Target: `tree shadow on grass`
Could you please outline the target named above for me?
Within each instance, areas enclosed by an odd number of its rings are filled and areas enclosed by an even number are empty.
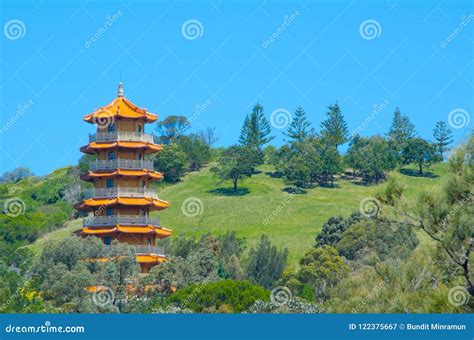
[[[290,194],[306,194],[307,192],[307,190],[301,188],[291,187],[286,187],[281,190]]]
[[[418,170],[402,168],[399,172],[407,176],[418,177],[432,178],[436,178],[440,176],[428,171],[424,171],[423,174],[419,174]]]
[[[242,188],[238,188],[235,192],[233,188],[217,188],[206,192],[213,194],[220,196],[242,196],[250,193],[249,189],[244,187]]]

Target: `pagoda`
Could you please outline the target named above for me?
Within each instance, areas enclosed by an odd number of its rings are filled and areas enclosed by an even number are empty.
[[[146,155],[160,151],[163,147],[152,134],[145,134],[145,124],[155,122],[158,117],[143,108],[139,108],[123,96],[123,86],[120,81],[118,89],[118,96],[109,104],[85,116],[84,120],[97,126],[96,134],[89,134],[89,143],[79,149],[84,153],[95,155],[95,160],[89,163],[89,170],[81,175],[81,179],[93,183],[93,189],[86,191],[83,201],[75,206],[78,210],[93,213],[84,219],[83,226],[78,233],[82,236],[92,235],[101,238],[107,247],[111,247],[113,239],[131,245],[136,248],[137,260],[143,273],[147,273],[151,267],[166,260],[163,248],[155,246],[156,240],[170,236],[172,231],[161,226],[159,219],[150,219],[150,212],[167,208],[169,203],[159,198],[156,191],[149,187],[150,182],[163,179],[163,174],[154,170],[153,161],[146,159]]]

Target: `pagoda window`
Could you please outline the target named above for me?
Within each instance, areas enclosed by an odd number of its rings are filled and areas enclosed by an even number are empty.
[[[109,151],[108,154],[108,160],[114,160],[116,159],[116,155],[115,151]]]
[[[107,188],[113,188],[114,186],[114,180],[112,179],[107,179],[107,183],[105,184],[107,184]]]
[[[143,179],[141,182],[142,186],[142,188],[145,188],[146,187],[146,183]]]
[[[115,125],[116,124],[112,123],[108,125],[107,130],[109,132],[115,132]]]
[[[105,236],[104,239],[104,243],[108,248],[111,244],[111,237],[109,236]]]
[[[143,157],[141,153],[138,153],[138,160],[142,160],[142,156]]]
[[[137,127],[137,131],[138,133],[142,133],[142,126],[140,125]]]
[[[107,207],[106,211],[106,215],[108,216],[112,216],[113,214],[113,208],[109,207]]]

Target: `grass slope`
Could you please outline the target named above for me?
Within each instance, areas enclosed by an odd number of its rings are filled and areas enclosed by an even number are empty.
[[[307,250],[314,245],[316,236],[327,219],[332,216],[342,215],[346,217],[358,209],[361,200],[372,196],[385,185],[363,186],[344,179],[338,180],[336,188],[317,187],[308,190],[306,194],[291,195],[283,190],[287,186],[282,179],[269,176],[272,167],[262,165],[260,173],[238,184],[249,192],[238,197],[226,195],[226,189],[230,188],[230,182],[222,183],[206,168],[198,172],[188,174],[179,184],[163,186],[159,191],[160,197],[171,202],[171,207],[153,215],[161,217],[161,225],[173,229],[175,236],[200,236],[207,233],[218,235],[234,230],[238,236],[246,238],[249,247],[254,246],[262,234],[267,234],[275,245],[289,248],[290,265],[295,266]],[[420,192],[434,187],[440,183],[443,176],[447,171],[447,164],[438,164],[429,170],[436,176],[430,177],[419,177],[403,174],[401,178],[406,187],[407,196],[415,197]],[[38,255],[47,240],[62,239],[81,227],[81,221],[71,221],[63,228],[47,234],[29,247]],[[182,210],[183,203],[189,198],[198,199],[202,202],[202,213],[192,217],[185,215]]]

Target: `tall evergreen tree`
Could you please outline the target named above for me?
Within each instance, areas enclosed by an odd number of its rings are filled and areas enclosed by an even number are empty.
[[[300,105],[296,110],[293,118],[288,130],[285,134],[289,138],[291,142],[302,142],[305,138],[314,134],[314,130],[311,126],[311,124],[308,120],[305,111]]]
[[[247,147],[252,150],[257,152],[259,155],[258,159],[258,163],[263,163],[263,151],[262,149],[264,145],[271,141],[274,137],[268,135],[271,133],[271,128],[270,124],[263,114],[263,107],[258,102],[254,107],[250,115],[247,115],[244,121],[239,139],[239,143],[243,146]]]
[[[323,138],[327,139],[330,143],[336,147],[345,143],[349,140],[348,137],[348,133],[349,133],[347,125],[340,108],[337,102],[333,105],[328,106],[328,110],[326,114],[327,118],[321,124],[321,134]]]
[[[440,160],[444,160],[444,153],[450,149],[448,146],[453,142],[452,133],[445,121],[438,121],[433,131],[433,136],[436,141],[435,146],[436,144],[436,150],[439,154]]]
[[[401,153],[407,144],[409,140],[415,138],[417,134],[414,125],[410,121],[408,116],[401,114],[398,106],[395,111],[390,129],[388,133],[388,136],[390,143],[395,149],[397,153]]]

